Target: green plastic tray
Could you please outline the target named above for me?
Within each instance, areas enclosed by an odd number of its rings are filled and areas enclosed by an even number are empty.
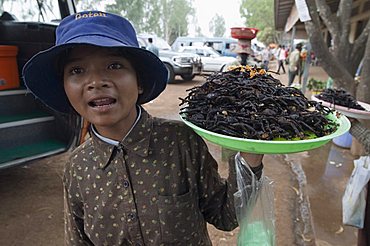
[[[183,122],[194,130],[198,135],[211,142],[231,150],[253,153],[264,154],[281,154],[296,153],[317,148],[325,144],[334,138],[346,133],[350,128],[350,121],[343,115],[335,112],[328,115],[328,119],[333,120],[339,124],[339,126],[336,131],[329,135],[312,139],[302,140],[279,140],[277,141],[248,139],[233,137],[209,131],[201,128],[184,119],[181,114],[180,117]],[[338,119],[335,115],[340,115]]]

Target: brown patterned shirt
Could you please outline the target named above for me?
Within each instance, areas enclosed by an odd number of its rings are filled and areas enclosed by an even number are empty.
[[[69,162],[66,166],[64,176],[66,228],[66,245],[211,245],[206,226],[207,221],[222,230],[231,230],[238,226],[235,215],[233,196],[236,190],[235,168],[230,168],[229,179],[225,180],[220,177],[217,170],[217,163],[210,154],[204,141],[190,129],[181,122],[156,118],[152,117],[142,109],[142,115],[137,123],[125,139],[117,146],[106,143],[94,135],[82,145],[73,151]]]
[[[350,133],[361,143],[364,148],[365,154],[368,155],[370,154],[370,129],[368,129],[363,125],[359,122],[358,121],[356,122],[352,122],[351,124]]]

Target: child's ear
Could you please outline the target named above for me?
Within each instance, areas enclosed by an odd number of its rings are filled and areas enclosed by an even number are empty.
[[[139,84],[138,89],[139,94],[143,94],[144,91],[142,86],[140,85]]]

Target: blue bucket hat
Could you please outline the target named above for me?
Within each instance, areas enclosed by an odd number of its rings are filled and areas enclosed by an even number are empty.
[[[58,68],[57,63],[59,56],[68,49],[81,45],[91,45],[124,49],[132,54],[129,60],[133,63],[138,76],[140,85],[143,89],[143,93],[138,96],[138,103],[143,104],[152,100],[158,96],[165,88],[167,83],[168,73],[166,67],[158,57],[150,51],[140,48],[137,39],[136,33],[130,22],[124,18],[114,14],[97,11],[87,11],[68,16],[63,19],[56,30],[56,45],[44,51],[39,52],[28,61],[23,68],[23,77],[26,87],[38,98],[45,104],[53,109],[63,113],[67,113],[71,112],[72,108],[65,93],[61,74],[59,71],[63,68]]]

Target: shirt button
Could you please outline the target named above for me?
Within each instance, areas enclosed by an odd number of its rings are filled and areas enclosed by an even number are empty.
[[[129,186],[129,181],[125,180],[124,179],[123,184],[124,188],[128,188]]]
[[[136,218],[136,214],[134,213],[129,213],[128,215],[128,219],[132,221],[134,221]]]

